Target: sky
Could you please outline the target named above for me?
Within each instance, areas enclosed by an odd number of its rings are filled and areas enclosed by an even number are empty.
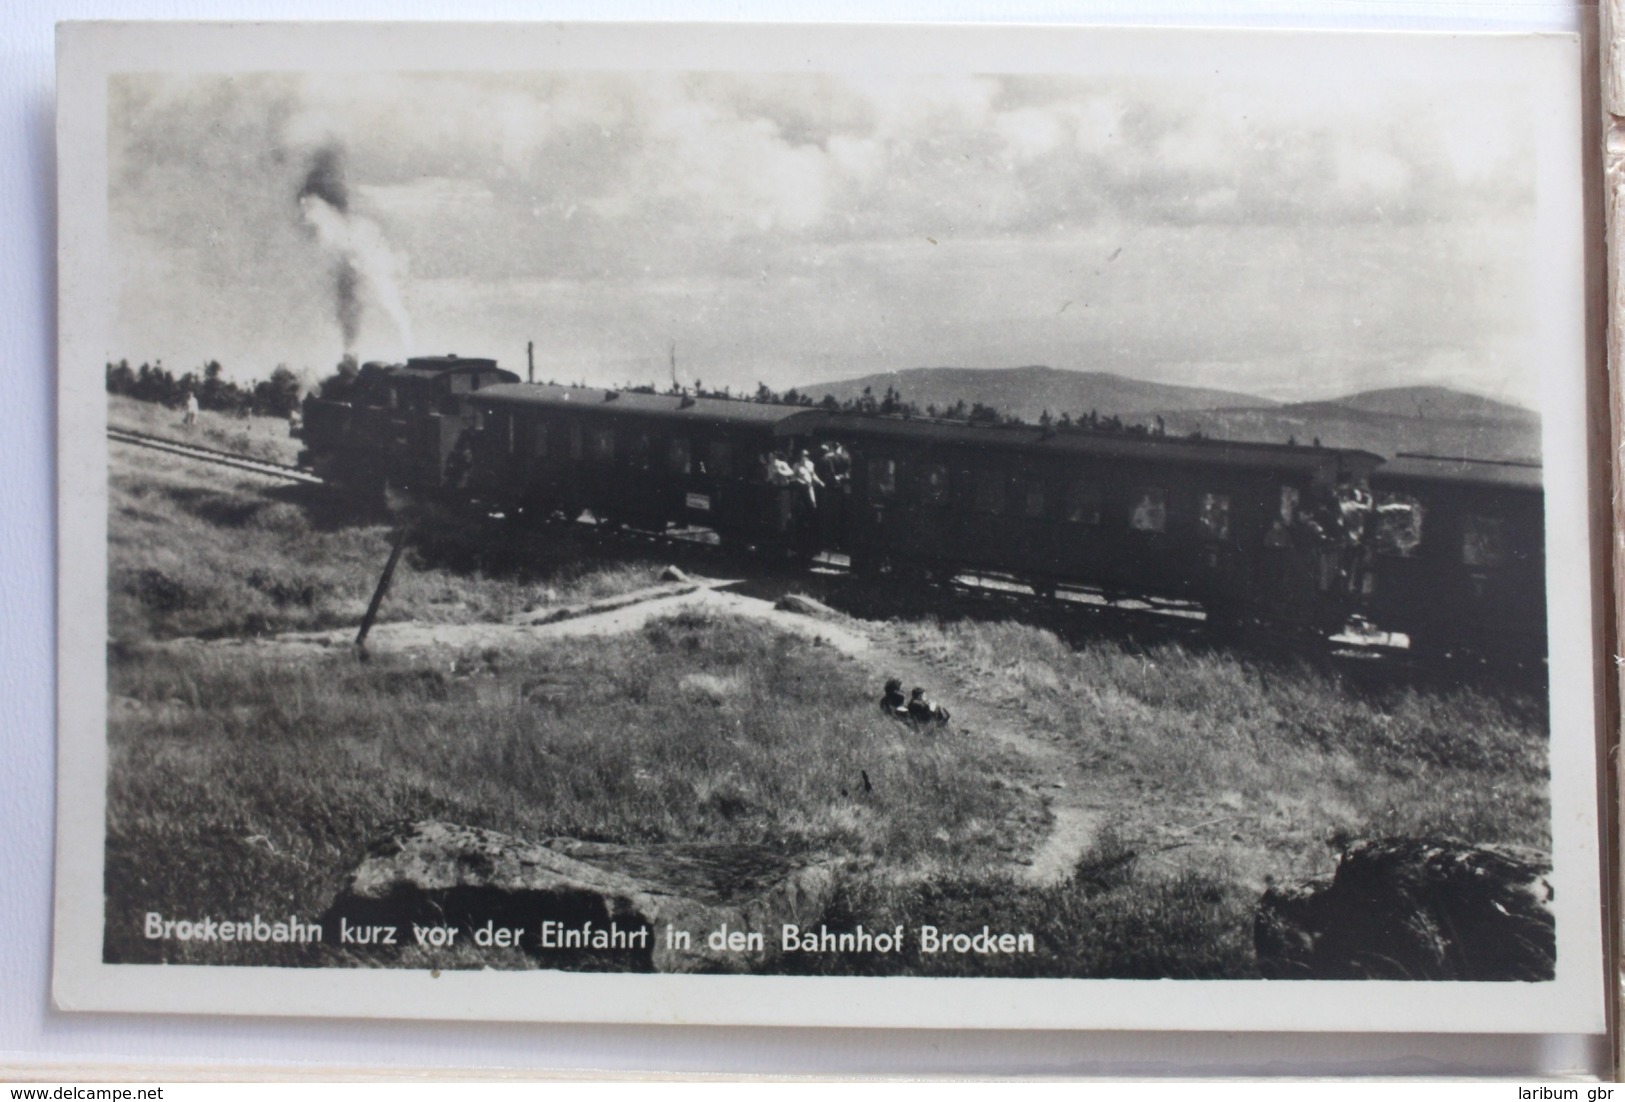
[[[680,381],[754,391],[925,366],[1002,367],[1041,364],[1299,400],[1386,386],[1438,384],[1535,405],[1534,146],[1530,113],[1517,82],[1389,84],[1359,72],[1313,83],[1263,70],[1210,83],[1187,76],[636,73],[128,74],[109,84],[109,227],[116,288],[110,359],[159,360],[178,373],[217,358],[234,378],[261,378],[279,363],[319,380],[349,347],[363,360],[446,353],[491,357],[524,375],[527,341],[534,341],[538,378],[601,385],[670,383],[673,347]]]

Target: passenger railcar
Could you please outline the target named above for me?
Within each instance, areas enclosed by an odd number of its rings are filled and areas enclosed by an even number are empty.
[[[1546,606],[1544,498],[1540,465],[1401,454],[1380,468],[1371,479],[1376,504],[1369,541],[1373,558],[1373,577],[1366,603],[1370,618],[1385,629],[1408,634],[1414,651],[1541,655],[1546,649]]]
[[[725,542],[789,546],[796,517],[793,489],[771,485],[763,476],[764,458],[776,450],[792,450],[828,415],[822,411],[751,402],[560,386],[519,384],[486,388],[468,399],[476,415],[465,488],[501,509],[542,517],[558,514],[573,518],[589,510],[598,521],[649,529],[694,525],[713,529]]]
[[[899,569],[944,574],[973,569],[1009,573],[1044,593],[1066,583],[1118,594],[1199,602],[1215,620],[1259,619],[1334,631],[1347,617],[1358,561],[1315,514],[1329,509],[1337,486],[1366,479],[1382,460],[1365,451],[1183,439],[1143,433],[1108,433],[861,417],[826,427],[846,440],[854,458],[854,505],[847,534],[855,570]]]

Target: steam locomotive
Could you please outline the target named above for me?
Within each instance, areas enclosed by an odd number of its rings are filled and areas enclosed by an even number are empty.
[[[1355,618],[1407,636],[1413,649],[1447,653],[1545,655],[1544,500],[1539,466],[1414,456],[1389,460],[1363,450],[1178,438],[1153,433],[953,422],[717,398],[524,383],[491,360],[446,356],[364,366],[343,398],[311,396],[304,406],[305,462],[325,478],[369,492],[391,485],[523,519],[592,515],[599,523],[659,531],[672,527],[709,528],[723,544],[770,555],[846,554],[854,573],[930,577],[972,572],[1005,576],[1045,595],[1066,586],[1118,597],[1201,607],[1211,624],[1256,624],[1334,635]],[[803,455],[823,477],[797,481],[775,476],[776,461]]]

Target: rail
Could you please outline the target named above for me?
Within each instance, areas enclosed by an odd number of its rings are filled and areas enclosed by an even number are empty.
[[[297,467],[268,460],[261,460],[235,453],[177,441],[131,430],[109,427],[106,432],[109,439],[116,442],[152,449],[200,461],[294,482],[317,485],[324,485],[324,480],[309,471]]]

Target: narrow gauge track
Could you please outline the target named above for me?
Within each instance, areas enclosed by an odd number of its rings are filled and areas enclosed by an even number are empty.
[[[109,439],[118,442],[165,452],[200,461],[300,483],[319,485],[326,484],[319,476],[297,467],[197,445],[178,442],[144,433],[109,427],[106,432]]]
[[[992,574],[964,572],[936,583],[952,592],[1000,601],[1015,609],[1025,608],[1049,612],[1061,605],[1071,606],[1091,616],[1157,622],[1182,634],[1199,632],[1205,629],[1206,616],[1195,604],[1110,598],[1088,589],[1060,588],[1050,595],[1039,595],[1019,581]],[[128,430],[108,427],[109,440],[157,450],[203,462],[308,485],[328,485],[322,478],[302,468]],[[610,525],[583,518],[569,524],[604,538],[692,549],[703,548],[719,556],[727,553],[707,529],[673,529],[661,532]],[[1406,648],[1394,646],[1384,639],[1365,639],[1344,635],[1322,642],[1329,653],[1404,661],[1411,656]],[[850,567],[845,554],[821,552],[808,565],[813,571],[836,576],[849,575]]]

